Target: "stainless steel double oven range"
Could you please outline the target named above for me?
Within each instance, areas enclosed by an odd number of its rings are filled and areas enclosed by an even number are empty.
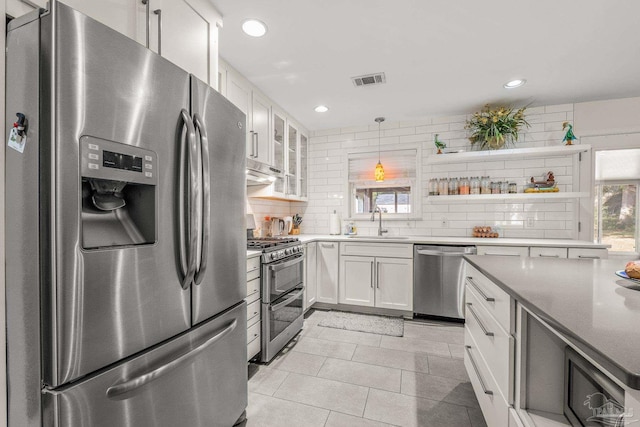
[[[304,249],[297,238],[271,238],[248,240],[248,249],[264,251],[261,257],[262,328],[261,362],[268,362],[302,329],[303,321],[304,284],[303,275]]]

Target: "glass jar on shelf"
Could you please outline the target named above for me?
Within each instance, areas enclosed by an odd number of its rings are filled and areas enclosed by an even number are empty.
[[[478,177],[471,177],[470,182],[470,194],[472,195],[476,195],[480,194],[480,178]]]
[[[459,182],[458,191],[459,195],[469,195],[470,193],[470,183],[468,178],[466,177],[462,177]]]
[[[438,181],[438,194],[441,195],[448,195],[448,180],[445,178],[443,178]]]
[[[480,189],[480,193],[483,194],[491,194],[491,184],[489,176],[484,176],[481,178]]]
[[[509,185],[508,181],[503,181],[501,182],[500,183],[500,194],[508,194],[509,190]]]
[[[433,178],[429,180],[428,191],[429,196],[433,196],[438,195],[438,180],[437,178]]]
[[[449,181],[448,194],[451,195],[458,195],[459,186],[458,179],[456,178],[450,178]]]
[[[510,194],[514,194],[517,193],[517,184],[514,182],[510,182],[509,185],[509,192]]]
[[[491,182],[491,194],[500,194],[500,184],[502,184],[498,181],[494,182]]]

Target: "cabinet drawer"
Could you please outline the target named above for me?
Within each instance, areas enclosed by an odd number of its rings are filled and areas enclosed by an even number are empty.
[[[513,398],[512,375],[513,370],[514,340],[497,322],[495,318],[483,307],[475,293],[472,291],[467,294],[467,301],[465,307],[465,333],[470,335],[477,346],[477,350],[483,357],[500,391],[508,402],[512,402]],[[465,345],[471,345],[469,342],[465,341]]]
[[[260,256],[258,256],[251,258],[247,259],[247,280],[249,281],[255,279],[255,278],[260,276],[260,264],[261,260]]]
[[[498,390],[495,382],[483,358],[480,354],[475,344],[465,330],[465,341],[464,364],[486,422],[487,426],[506,426],[508,423],[508,413],[509,405]]]
[[[508,256],[517,257],[527,257],[529,254],[529,247],[507,246],[477,246],[477,254],[480,255]]]
[[[247,344],[248,344],[255,339],[260,337],[260,332],[261,322],[259,321],[247,328]]]
[[[259,277],[247,282],[247,295],[246,300],[248,304],[260,298],[260,279]]]
[[[555,258],[567,258],[567,248],[557,247],[530,247],[530,257]]]
[[[247,305],[247,327],[252,326],[256,321],[260,320],[261,305],[261,301],[258,299],[252,303]]]
[[[340,246],[341,255],[374,256],[400,258],[413,258],[413,245],[411,244],[392,243],[362,242],[342,242]]]
[[[513,329],[515,314],[515,304],[509,295],[471,265],[467,263],[466,268],[466,293],[474,292],[480,304],[494,317],[504,330],[511,334],[515,332]]]
[[[586,248],[568,248],[568,258],[593,259],[608,259],[608,250],[600,248],[596,249]]]
[[[261,348],[261,341],[260,336],[258,336],[249,343],[248,342],[247,349],[247,361],[249,361],[253,358],[260,352]]]

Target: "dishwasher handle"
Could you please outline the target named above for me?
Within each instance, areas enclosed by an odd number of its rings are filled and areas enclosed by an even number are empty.
[[[459,257],[465,255],[471,255],[475,253],[475,247],[473,251],[469,251],[449,252],[439,251],[437,250],[419,249],[416,251],[418,255],[424,255],[444,257]]]

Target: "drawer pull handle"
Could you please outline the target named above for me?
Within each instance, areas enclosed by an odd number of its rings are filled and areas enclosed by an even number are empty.
[[[374,266],[374,261],[371,261],[371,280],[370,287],[373,288],[374,288],[375,275]]]
[[[325,243],[321,244],[322,247],[327,248],[333,248],[336,246],[333,244],[323,244]]]
[[[247,273],[255,271],[259,269],[259,266],[255,266],[257,267],[254,267],[247,271],[249,272]]]
[[[578,258],[585,259],[600,259],[600,257],[598,256],[592,256],[582,255],[578,255]]]
[[[472,303],[467,303],[468,309],[473,316],[476,320],[484,334],[487,336],[494,336],[493,332],[488,331],[475,311],[472,306]]]
[[[476,364],[476,363],[471,354],[471,348],[473,347],[466,345],[465,349],[469,357],[469,359],[479,380],[479,381],[484,393],[488,395],[493,395],[493,391],[490,390],[486,388],[484,381]]]
[[[467,278],[467,282],[478,292],[485,301],[490,302],[495,302],[495,298],[491,297],[488,297],[484,292],[475,282],[472,278],[473,277],[468,276]]]
[[[258,314],[258,312],[254,312],[251,316],[252,317]]]
[[[559,258],[559,255],[553,255],[539,254],[539,257],[555,258]]]

